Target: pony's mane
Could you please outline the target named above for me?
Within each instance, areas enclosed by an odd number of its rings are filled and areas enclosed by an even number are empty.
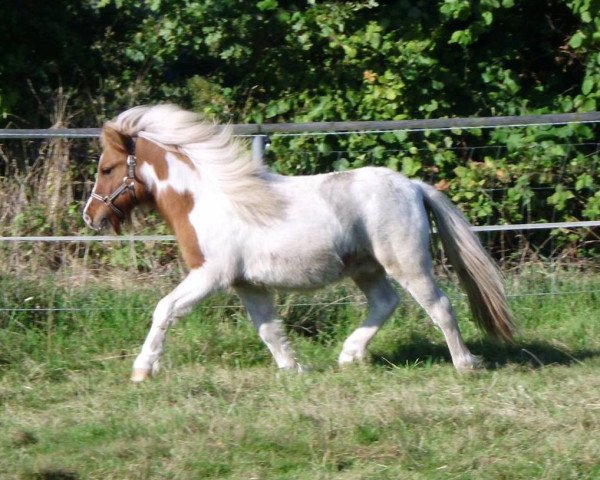
[[[127,136],[145,138],[167,150],[183,154],[189,158],[203,176],[210,178],[229,199],[242,218],[253,223],[265,224],[282,214],[283,201],[273,190],[267,179],[267,168],[261,160],[252,156],[246,143],[234,137],[230,125],[220,126],[208,122],[200,115],[170,104],[163,104],[154,106],[140,106],[132,108],[122,113],[106,125]]]

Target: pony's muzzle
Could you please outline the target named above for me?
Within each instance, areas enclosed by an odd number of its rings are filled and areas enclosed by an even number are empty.
[[[93,219],[87,212],[83,212],[83,219],[88,228],[98,232],[105,230],[109,227],[109,220],[105,214],[96,223]]]
[[[83,220],[87,227],[93,229],[94,229],[91,218],[84,210],[83,216]]]

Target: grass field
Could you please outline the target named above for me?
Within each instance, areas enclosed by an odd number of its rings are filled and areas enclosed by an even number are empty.
[[[551,278],[541,272],[510,277],[511,291],[523,294],[510,299],[521,329],[516,346],[504,347],[485,341],[468,320],[465,302],[457,290],[449,289],[470,348],[487,360],[488,370],[463,376],[454,372],[441,337],[408,298],[371,345],[371,362],[339,370],[334,364],[344,337],[359,321],[365,307],[351,302],[361,299],[346,285],[313,296],[287,295],[278,299],[300,359],[314,368],[308,375],[291,375],[278,372],[237,302],[229,296],[214,297],[169,331],[163,370],[157,378],[137,386],[127,382],[132,361],[145,335],[152,308],[168,284],[130,279],[119,285],[3,278],[0,282],[0,307],[60,307],[62,311],[2,311],[0,321],[0,478],[45,479],[489,479],[600,479],[600,276],[572,274]],[[578,293],[559,295],[537,295],[553,289]]]

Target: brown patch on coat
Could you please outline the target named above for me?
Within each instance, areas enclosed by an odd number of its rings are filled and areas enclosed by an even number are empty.
[[[204,264],[205,258],[199,244],[196,232],[189,219],[189,215],[194,206],[194,201],[193,196],[190,192],[182,193],[178,193],[169,186],[156,200],[157,207],[161,215],[170,225],[174,232],[181,250],[183,258],[187,266],[191,269],[198,268]]]
[[[137,143],[136,148],[136,156],[142,159],[153,166],[158,180],[163,181],[168,179],[168,173],[169,169],[167,160],[166,159],[166,154],[170,153],[176,157],[180,161],[189,167],[193,172],[196,168],[194,164],[188,156],[175,149],[164,148],[150,141],[143,138],[140,138]]]
[[[168,164],[165,157],[166,155],[166,151],[156,144],[146,139],[140,138],[136,144],[136,157],[139,161],[147,163],[153,167],[157,178],[160,181],[168,180],[169,172]]]
[[[116,129],[112,126],[110,122],[107,122],[103,127],[101,131],[101,137],[100,135],[101,142],[104,148],[111,147],[116,149],[121,152],[128,153],[125,144],[126,140],[126,136],[121,133]]]
[[[189,193],[177,193],[173,188],[169,187],[159,195],[154,190],[155,203],[161,215],[174,231],[185,263],[191,269],[198,268],[204,263],[205,259],[198,242],[196,232],[189,219],[189,214],[194,206],[193,194]],[[169,174],[169,167],[166,157],[166,153],[172,153],[181,161],[193,169],[195,168],[187,156],[177,152],[167,150],[148,140],[140,138],[136,146],[136,155],[141,162],[145,162],[152,166],[159,181],[167,181]]]

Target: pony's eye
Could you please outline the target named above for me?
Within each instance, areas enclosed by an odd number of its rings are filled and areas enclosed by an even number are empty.
[[[111,173],[112,169],[112,167],[108,167],[106,168],[102,168],[101,171],[103,175],[109,175]]]

